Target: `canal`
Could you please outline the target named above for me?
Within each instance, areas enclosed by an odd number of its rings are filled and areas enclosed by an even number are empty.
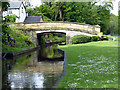
[[[18,57],[3,59],[2,64],[2,88],[10,89],[19,88],[50,88],[54,87],[60,78],[63,74],[65,62],[64,64],[64,52],[58,49],[57,46],[58,45],[50,45],[48,46],[43,46],[32,52],[28,53],[26,54],[28,55],[23,55]]]

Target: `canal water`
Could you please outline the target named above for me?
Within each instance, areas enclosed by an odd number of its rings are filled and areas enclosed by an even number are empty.
[[[58,50],[56,45],[52,46],[47,46],[40,48],[37,50],[31,53],[27,53],[27,55],[23,55],[19,57],[17,57],[10,59],[4,59],[2,62],[2,88],[12,89],[17,88],[52,88],[56,83],[63,73],[64,63],[64,57],[62,53]]]

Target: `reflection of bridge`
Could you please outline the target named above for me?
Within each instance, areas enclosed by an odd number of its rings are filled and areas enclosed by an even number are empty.
[[[51,32],[59,32],[66,33],[66,38],[67,44],[70,43],[71,43],[71,37],[73,37],[75,35],[84,35],[91,36],[96,35],[100,33],[100,26],[96,25],[83,24],[79,23],[69,22],[59,22],[55,21],[57,22],[47,22],[31,23],[20,23],[10,24],[10,26],[15,26],[17,29],[22,30],[29,36],[33,38],[32,39],[36,44],[37,42],[37,35],[38,33]]]

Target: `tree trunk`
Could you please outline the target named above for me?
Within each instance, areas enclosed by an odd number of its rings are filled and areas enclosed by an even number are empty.
[[[59,11],[60,17],[60,21],[62,21],[62,2],[60,2],[59,5]]]
[[[62,9],[59,10],[60,16],[60,21],[62,21]]]
[[[55,15],[55,20],[56,22],[57,15]]]

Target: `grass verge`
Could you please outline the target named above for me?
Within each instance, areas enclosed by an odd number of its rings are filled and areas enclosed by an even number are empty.
[[[67,71],[66,75],[63,77],[57,86],[57,88],[118,88],[118,41],[100,41],[96,42],[92,42],[83,44],[76,44],[72,45],[60,46],[58,47],[66,51],[67,55],[67,63],[66,67]]]

